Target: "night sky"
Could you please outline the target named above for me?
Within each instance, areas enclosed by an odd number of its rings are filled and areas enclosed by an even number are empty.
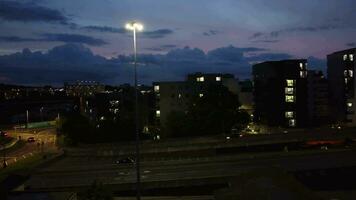
[[[110,84],[132,83],[132,41],[131,34],[123,28],[126,22],[134,19],[144,23],[145,31],[139,34],[139,73],[140,83],[149,84],[153,81],[183,80],[185,74],[198,71],[232,73],[241,79],[250,78],[251,64],[262,61],[296,58],[308,58],[310,68],[326,70],[326,54],[339,50],[356,47],[356,5],[354,0],[301,0],[297,1],[275,0],[130,0],[26,0],[18,1],[0,0],[0,83],[36,85],[62,85],[64,81],[71,82],[78,80],[95,80]]]

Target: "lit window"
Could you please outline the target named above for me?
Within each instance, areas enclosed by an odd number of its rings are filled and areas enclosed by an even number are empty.
[[[294,118],[294,112],[292,111],[288,111],[286,112],[285,113],[285,117],[288,118]]]
[[[300,77],[302,78],[306,78],[307,76],[307,71],[300,71]]]
[[[294,119],[290,119],[288,125],[291,127],[295,127],[296,125],[296,120]]]
[[[221,81],[221,77],[217,76],[216,79],[216,81]]]
[[[197,77],[197,82],[204,82],[204,77],[203,76],[201,77]]]
[[[285,94],[293,94],[294,92],[294,88],[288,87],[286,87],[285,90]]]
[[[352,107],[353,104],[350,102],[348,102],[347,105],[347,107]]]
[[[159,88],[160,89],[159,85],[155,85],[154,87],[154,91],[157,92],[159,92]]]
[[[291,95],[286,95],[285,97],[285,101],[288,102],[295,102],[295,97]]]
[[[344,76],[346,77],[348,74],[348,70],[344,70]]]
[[[203,97],[205,95],[201,93],[200,92],[199,97]]]
[[[350,61],[353,61],[354,55],[352,54],[349,55]]]
[[[287,84],[288,87],[292,87],[295,86],[295,82],[297,81],[294,80],[288,79],[286,80]]]
[[[350,77],[353,77],[353,70],[348,70],[348,73]]]
[[[178,98],[181,98],[183,96],[180,94],[178,94]]]
[[[348,82],[348,78],[345,78],[345,84],[349,83]]]
[[[156,110],[156,117],[160,117],[160,110]]]
[[[303,69],[303,63],[299,63],[300,69]]]
[[[347,57],[346,53],[343,57],[344,62],[346,59],[347,61]]]

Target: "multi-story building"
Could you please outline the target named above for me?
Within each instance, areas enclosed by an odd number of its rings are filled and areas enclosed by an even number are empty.
[[[270,126],[293,127],[304,127],[308,125],[307,104],[307,61],[304,59],[300,59],[296,60],[269,61],[253,65],[254,92],[255,110],[254,117],[256,121]]]
[[[308,112],[309,118],[308,118],[310,126],[321,126],[330,124],[330,117],[329,106],[330,108],[329,99],[329,89],[328,80],[323,75],[322,71],[308,70]]]
[[[355,63],[356,55],[356,48],[335,52],[327,56],[327,67],[330,90],[330,93],[331,113],[333,113],[333,120],[337,123],[347,126],[356,126],[356,121],[355,108],[356,104],[355,93],[355,83],[354,73],[356,62]]]
[[[203,97],[207,89],[210,84],[221,84],[228,88],[232,92],[236,94],[240,91],[238,79],[234,78],[233,74],[221,74],[217,73],[215,74],[211,73],[211,74],[196,73],[194,74],[188,74],[186,81],[166,82],[157,82],[153,83],[154,89],[156,96],[156,109],[155,113],[158,124],[164,125],[169,114],[173,111],[178,111],[183,112],[187,111],[193,98]]]
[[[135,89],[128,84],[124,84],[116,87],[110,86],[106,86],[105,91],[96,93],[92,96],[84,98],[83,103],[82,113],[86,116],[92,121],[97,122],[107,120],[112,121],[116,121],[124,119],[134,119],[135,105]],[[154,103],[154,98],[152,88],[153,87],[141,85],[138,88],[138,105],[139,119],[141,126],[147,126],[154,123],[153,115]]]

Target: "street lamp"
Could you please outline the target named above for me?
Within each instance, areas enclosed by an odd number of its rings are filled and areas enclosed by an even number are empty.
[[[136,142],[136,178],[137,184],[136,186],[137,192],[136,196],[137,200],[141,200],[140,181],[140,151],[139,147],[140,139],[139,134],[138,113],[138,98],[137,77],[137,51],[136,36],[136,32],[138,31],[142,31],[143,29],[143,25],[137,22],[133,21],[126,24],[125,28],[133,32],[133,37],[134,57],[134,77],[135,97],[135,122]]]

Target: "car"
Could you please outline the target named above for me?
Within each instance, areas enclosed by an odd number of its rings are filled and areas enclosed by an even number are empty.
[[[328,146],[321,146],[320,149],[323,150],[328,150]]]
[[[7,137],[9,135],[4,131],[0,130],[0,136],[3,137]]]
[[[34,142],[35,142],[35,138],[34,137],[30,137],[26,140],[31,143]]]
[[[116,164],[130,164],[135,163],[134,159],[133,159],[130,157],[125,157],[127,158],[123,158],[115,161]]]

